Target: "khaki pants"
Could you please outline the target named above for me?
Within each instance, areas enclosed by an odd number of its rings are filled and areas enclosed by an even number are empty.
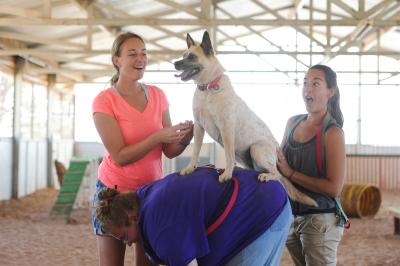
[[[296,266],[304,265],[311,266],[327,265],[331,266],[336,265],[337,249],[345,228],[338,226],[339,217],[333,213],[328,213],[326,214],[312,214],[301,216],[294,216],[294,220],[291,226],[286,244],[290,254]]]

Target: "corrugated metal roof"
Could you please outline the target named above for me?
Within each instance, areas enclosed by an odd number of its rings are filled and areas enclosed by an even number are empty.
[[[261,58],[265,54],[285,54],[291,56],[300,56],[312,47],[310,53],[317,52],[326,60],[342,54],[362,54],[377,55],[382,54],[399,60],[400,50],[400,37],[398,22],[400,15],[400,2],[393,0],[380,1],[372,0],[361,1],[357,0],[346,1],[342,0],[330,1],[331,5],[325,0],[316,1],[304,0],[233,0],[229,1],[217,0],[194,1],[190,0],[144,0],[136,1],[114,0],[0,0],[0,57],[13,56],[17,55],[36,62],[43,62],[44,67],[42,73],[70,73],[76,70],[82,74],[77,79],[83,81],[89,81],[111,71],[109,50],[116,35],[122,31],[132,31],[141,35],[145,40],[151,56],[151,63],[155,64],[177,58],[186,45],[185,36],[188,31],[197,41],[205,29],[215,32],[214,45],[216,51],[225,54],[241,52],[255,54]]]

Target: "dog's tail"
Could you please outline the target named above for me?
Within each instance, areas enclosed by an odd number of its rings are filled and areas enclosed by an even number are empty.
[[[284,177],[280,177],[280,181],[283,185],[284,186],[289,197],[291,199],[294,201],[295,201],[308,205],[318,207],[318,205],[315,200],[312,199],[312,198],[298,190],[288,179]]]

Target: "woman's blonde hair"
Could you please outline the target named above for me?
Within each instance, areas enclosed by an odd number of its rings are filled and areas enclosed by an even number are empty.
[[[108,231],[111,225],[116,226],[129,226],[131,222],[127,214],[131,212],[137,213],[139,210],[139,201],[137,196],[135,192],[119,192],[115,189],[105,188],[99,192],[98,197],[98,201],[96,207],[96,216],[99,221],[103,224],[103,230]]]
[[[121,47],[125,41],[133,38],[134,39],[138,39],[144,43],[144,40],[138,35],[134,33],[128,32],[119,35],[114,41],[111,50],[111,58],[113,65],[116,70],[116,72],[111,79],[111,85],[113,85],[118,81],[119,77],[119,69],[117,65],[115,65],[113,60],[114,56],[120,56]]]

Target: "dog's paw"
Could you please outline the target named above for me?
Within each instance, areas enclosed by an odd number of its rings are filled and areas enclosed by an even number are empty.
[[[266,182],[272,180],[279,180],[279,175],[278,175],[271,173],[262,173],[258,175],[258,180],[262,182]]]
[[[194,171],[196,168],[196,166],[192,166],[190,165],[188,166],[182,170],[180,171],[180,175],[187,175],[193,172],[194,172]]]
[[[232,177],[233,176],[226,171],[225,171],[220,175],[219,176],[219,182],[222,183],[227,181],[231,179]]]

